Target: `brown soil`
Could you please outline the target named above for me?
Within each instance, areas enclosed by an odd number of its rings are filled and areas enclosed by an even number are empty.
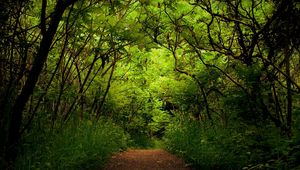
[[[155,149],[157,150],[129,150],[125,152],[120,153],[116,155],[112,156],[108,163],[105,167],[104,170],[188,170],[191,168],[188,168],[182,160],[174,156],[163,150]]]

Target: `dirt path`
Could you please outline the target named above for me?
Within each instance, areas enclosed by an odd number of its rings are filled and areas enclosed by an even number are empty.
[[[163,150],[155,149],[157,150],[129,150],[125,152],[123,152],[113,156],[105,167],[104,170],[189,170],[189,168],[185,165],[183,161]]]

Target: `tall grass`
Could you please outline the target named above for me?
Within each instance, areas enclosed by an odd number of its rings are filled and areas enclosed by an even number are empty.
[[[234,127],[226,127],[208,125],[204,125],[203,122],[183,120],[185,121],[176,121],[168,126],[164,140],[166,149],[182,157],[196,169],[250,169],[256,167],[253,169],[289,169],[289,166],[287,162],[282,161],[282,157],[287,156],[289,147],[288,146],[289,142],[284,137],[280,136],[274,127],[261,129],[258,127],[237,125]]]
[[[24,139],[24,148],[23,152],[16,162],[16,169],[93,169],[98,169],[102,167],[107,159],[110,157],[113,152],[116,152],[126,148],[129,137],[121,128],[109,121],[105,120],[102,120],[95,124],[89,121],[83,122],[76,124],[69,125],[60,130],[55,133],[54,132],[41,134],[40,131],[33,132],[27,135]]]

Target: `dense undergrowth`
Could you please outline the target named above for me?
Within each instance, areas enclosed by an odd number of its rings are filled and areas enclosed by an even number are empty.
[[[296,163],[300,156],[296,154],[299,149],[299,143],[296,136],[291,139],[280,135],[276,129],[270,125],[269,127],[261,127],[238,124],[225,127],[215,125],[207,124],[206,125],[201,122],[193,120],[186,120],[182,121],[176,121],[169,125],[164,138],[165,146],[167,150],[180,156],[195,169],[296,169],[300,168],[299,164]],[[297,132],[300,130],[295,127],[295,131]]]
[[[29,133],[24,138],[23,150],[16,163],[15,169],[69,169],[98,169],[103,166],[112,153],[126,149],[129,141],[129,135],[126,133],[119,127],[110,121],[105,120],[101,120],[95,124],[90,121],[85,121],[73,124],[72,123],[61,129],[48,132],[41,133],[41,130]]]

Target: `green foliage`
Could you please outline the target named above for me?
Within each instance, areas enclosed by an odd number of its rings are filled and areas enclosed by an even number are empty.
[[[228,132],[219,129],[216,131],[212,129],[206,128],[201,127],[199,123],[195,122],[178,122],[171,124],[168,128],[166,133],[165,140],[166,146],[168,150],[179,155],[185,159],[189,163],[198,168],[205,169],[240,169],[245,162],[245,158],[241,157],[241,155],[237,155],[233,152],[238,149],[233,143],[230,143],[235,140],[227,136]],[[227,146],[231,144],[233,146]]]
[[[149,134],[144,133],[137,131],[133,132],[130,133],[130,138],[131,140],[129,144],[129,147],[136,148],[153,148],[154,144],[152,138],[151,140],[151,136],[149,136]]]
[[[41,133],[41,131],[34,131],[28,134],[24,137],[23,152],[19,157],[16,163],[16,169],[98,169],[103,166],[106,160],[110,157],[113,152],[117,152],[126,149],[129,140],[129,136],[119,127],[108,120],[103,119],[96,123],[89,121],[82,122],[68,125],[63,129],[50,132]]]
[[[157,114],[156,112],[152,117],[152,121],[153,122],[149,123],[150,128],[152,132],[156,133],[162,130],[167,126],[170,121],[170,115],[160,110],[159,109]]]
[[[5,138],[0,146],[1,152],[11,147],[10,143],[18,141],[18,136],[10,142],[6,142],[9,137],[22,130],[23,126],[29,127],[23,137],[23,150],[15,166],[20,169],[91,169],[100,167],[111,153],[123,149],[127,146],[148,148],[162,145],[159,141],[163,136],[168,149],[182,156],[193,165],[206,169],[231,169],[252,168],[281,169],[299,166],[295,160],[299,159],[299,112],[299,35],[299,3],[294,0],[254,1],[245,0],[225,1],[144,0],[136,1],[127,0],[101,1],[73,0],[63,13],[61,21],[57,21],[55,8],[59,1],[47,0],[43,18],[42,2],[37,0],[3,2],[4,9],[1,13],[1,24],[0,59],[0,110],[0,125],[1,137]],[[55,35],[50,48],[43,47],[42,40],[48,37],[50,32]],[[42,63],[35,62],[42,57],[36,55],[40,49],[49,54]],[[71,120],[80,120],[81,123],[62,126],[60,132],[56,129],[59,123],[66,124]],[[28,85],[35,91],[27,93],[24,99],[19,93]],[[101,116],[112,121],[93,123],[86,120],[93,120]],[[25,106],[17,115],[11,110],[18,110],[17,97]],[[37,72],[38,83],[27,83],[33,78],[29,78]],[[50,30],[52,20],[59,23],[57,30]],[[44,65],[41,72],[30,69]],[[295,131],[290,131],[291,124],[295,126]],[[289,135],[290,140],[279,134]],[[271,126],[272,122],[277,128]]]
[[[289,140],[282,138],[278,133],[274,127],[260,128],[253,126],[242,126],[237,124],[231,127],[213,126],[195,121],[182,120],[180,121],[176,121],[168,126],[165,138],[164,139],[166,147],[168,150],[184,158],[189,163],[196,168],[203,169],[250,169],[254,167],[257,167],[269,169],[289,169],[290,167],[287,160],[281,159],[288,155],[288,150]]]

